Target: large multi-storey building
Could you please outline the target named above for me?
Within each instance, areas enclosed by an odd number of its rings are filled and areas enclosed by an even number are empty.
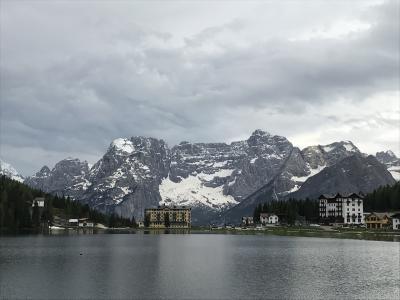
[[[191,208],[187,207],[178,207],[174,206],[172,207],[164,206],[160,206],[156,208],[149,208],[145,209],[145,217],[144,226],[151,228],[182,228],[182,229],[191,227]]]
[[[364,224],[363,205],[363,196],[359,194],[354,193],[346,195],[341,195],[339,193],[333,196],[327,195],[321,195],[319,198],[319,215],[322,221],[327,221],[331,223],[342,223],[352,225],[357,225]]]

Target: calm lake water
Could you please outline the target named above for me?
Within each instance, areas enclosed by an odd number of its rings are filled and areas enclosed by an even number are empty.
[[[143,234],[96,234],[98,235],[0,237],[0,298],[175,298],[222,298],[226,299],[239,298],[391,298],[400,298],[400,269],[399,265],[400,243],[376,241],[318,238],[246,235],[172,234],[149,235]]]

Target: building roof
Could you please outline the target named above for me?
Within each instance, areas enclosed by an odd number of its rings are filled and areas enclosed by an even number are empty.
[[[391,218],[393,218],[400,219],[400,213],[396,213],[392,215],[391,214]]]
[[[145,210],[175,210],[191,210],[191,207],[185,206],[168,206],[162,205],[164,206],[153,207],[145,208]]]
[[[33,201],[45,201],[45,198],[43,197],[35,197]]]
[[[384,218],[385,216],[389,218],[391,215],[391,213],[387,212],[373,212],[367,217],[374,215],[380,219]]]
[[[277,216],[275,213],[260,213],[260,217],[266,217]]]
[[[364,199],[364,195],[360,192],[361,193],[342,193],[344,194],[339,193],[333,194],[335,195],[329,194],[324,194],[320,195],[318,199],[324,199],[331,200],[339,198],[357,198]]]

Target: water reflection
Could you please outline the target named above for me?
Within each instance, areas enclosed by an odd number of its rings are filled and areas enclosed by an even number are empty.
[[[190,298],[194,299],[221,298],[323,298],[327,296],[334,298],[396,298],[399,294],[400,269],[399,264],[400,243],[340,239],[243,235],[212,235],[162,234],[152,231],[147,234],[71,234],[50,236],[0,237],[0,298],[142,298]]]

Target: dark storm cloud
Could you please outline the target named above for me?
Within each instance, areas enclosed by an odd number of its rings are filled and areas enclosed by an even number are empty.
[[[77,4],[37,5],[30,3],[8,3],[2,7],[1,45],[1,155],[28,174],[46,162],[46,152],[52,164],[69,152],[88,159],[99,156],[113,139],[121,136],[142,135],[165,138],[171,145],[181,140],[206,141],[229,140],[249,134],[253,128],[262,127],[278,134],[293,136],[315,126],[308,109],[327,106],[341,98],[362,106],[365,99],[382,92],[398,91],[399,69],[398,3],[394,1],[374,6],[362,7],[357,17],[370,27],[333,37],[312,36],[304,38],[297,30],[284,23],[284,35],[275,35],[258,25],[259,38],[247,40],[247,35],[254,32],[249,24],[249,18],[238,16],[217,26],[210,26],[174,42],[174,32],[153,29],[130,18],[121,18],[121,13],[101,9],[101,4],[89,14]],[[290,131],[288,125],[291,121],[286,119],[297,115],[302,115],[302,125],[294,125]],[[397,118],[385,123],[385,117],[378,116],[383,128],[398,123]],[[265,26],[279,26],[282,21],[277,18],[266,21]],[[326,115],[332,124],[345,121],[330,113]],[[358,118],[348,117],[348,124],[358,124]],[[19,157],[25,152],[17,149],[38,149],[27,152],[24,158]],[[388,148],[397,142],[395,136]],[[304,31],[311,31],[312,27],[303,27]],[[329,10],[320,12],[329,16]]]

